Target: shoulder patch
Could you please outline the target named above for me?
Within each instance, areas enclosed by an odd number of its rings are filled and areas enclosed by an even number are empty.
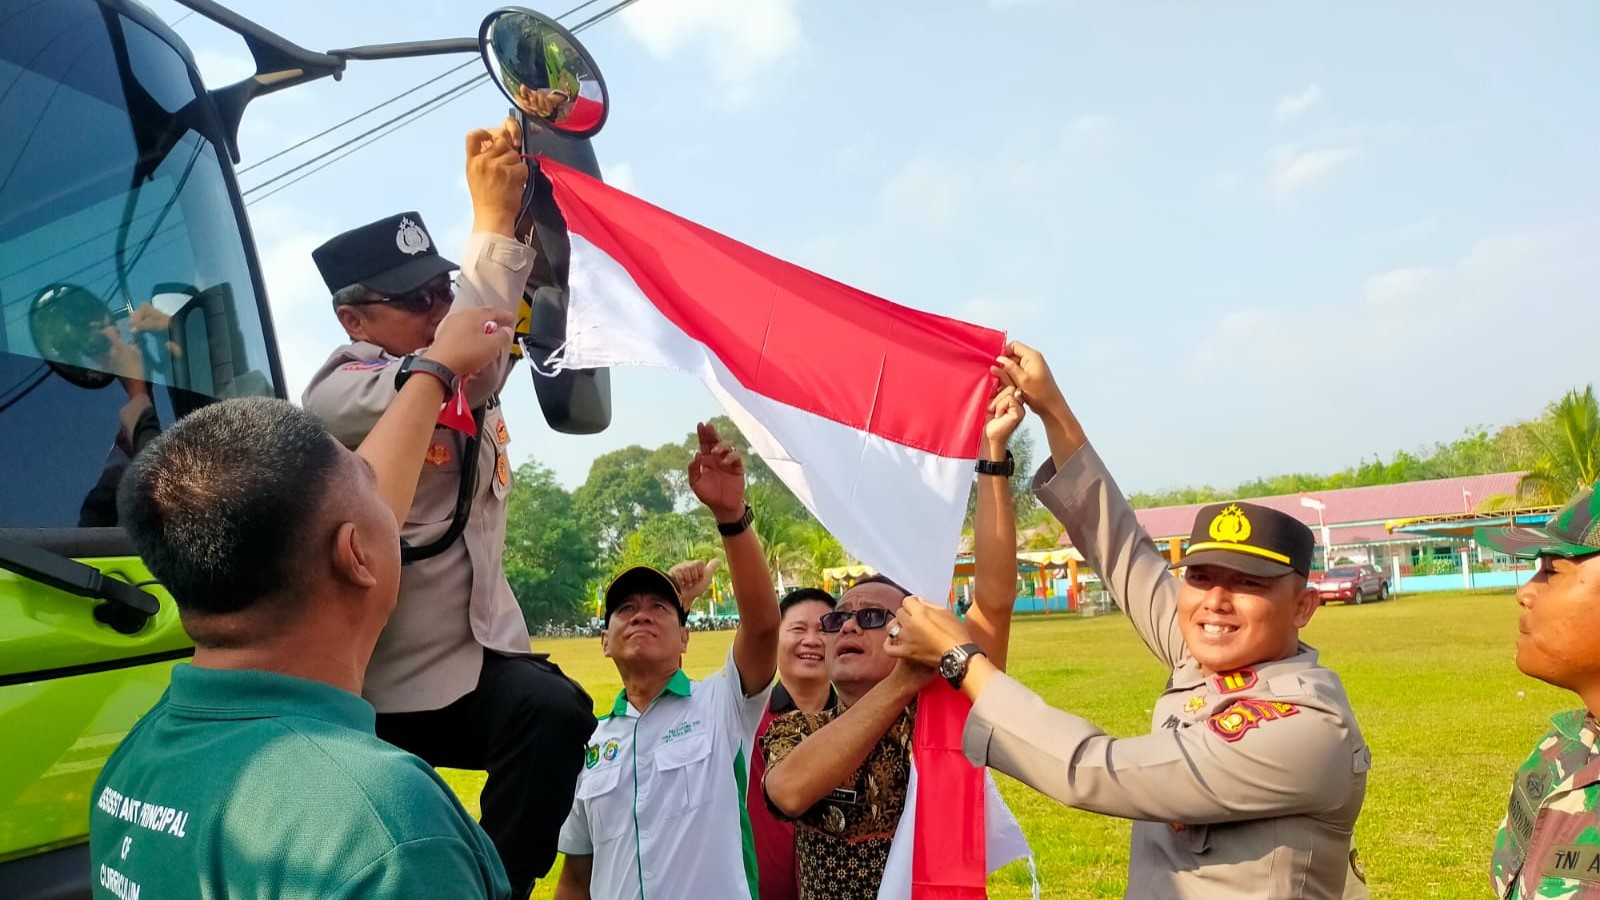
[[[372,360],[364,360],[348,363],[340,367],[340,371],[373,371],[385,369],[391,364],[387,361],[379,359]]]
[[[1209,728],[1226,742],[1238,742],[1247,732],[1264,724],[1298,714],[1299,708],[1293,704],[1281,701],[1258,699],[1241,699],[1207,719]]]
[[[1251,668],[1243,668],[1233,672],[1217,676],[1213,681],[1219,693],[1231,693],[1245,690],[1256,685],[1258,681],[1257,673]]]

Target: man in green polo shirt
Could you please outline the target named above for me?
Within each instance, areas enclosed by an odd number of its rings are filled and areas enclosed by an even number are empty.
[[[315,417],[280,400],[229,400],[192,413],[144,449],[131,465],[119,491],[120,517],[139,552],[175,600],[185,629],[197,645],[192,664],[176,666],[168,693],[130,732],[95,782],[90,815],[91,876],[95,898],[273,897],[289,900],[354,897],[509,898],[510,888],[494,847],[434,772],[424,762],[374,736],[374,708],[360,697],[363,675],[376,641],[395,604],[400,573],[400,531],[445,393],[444,380],[420,373],[405,384],[356,454],[338,444]],[[511,315],[484,307],[457,310],[441,323],[426,356],[457,376],[468,375],[509,351]]]

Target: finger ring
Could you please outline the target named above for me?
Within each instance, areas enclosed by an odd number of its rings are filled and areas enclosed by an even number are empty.
[[[900,631],[900,625],[895,625],[890,630],[888,635],[891,640],[894,640],[898,638]]]

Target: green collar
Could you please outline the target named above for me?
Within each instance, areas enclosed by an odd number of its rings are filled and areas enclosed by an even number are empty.
[[[185,718],[210,720],[291,717],[318,719],[370,733],[374,731],[375,713],[371,704],[357,695],[325,683],[261,670],[204,668],[189,663],[173,666],[167,697],[169,711]]]
[[[691,695],[691,681],[680,667],[671,677],[665,686],[663,692],[686,698]],[[611,713],[611,717],[625,717],[630,707],[627,698],[626,689],[620,690],[614,702]]]

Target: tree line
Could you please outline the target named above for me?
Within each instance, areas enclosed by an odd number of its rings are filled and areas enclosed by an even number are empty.
[[[505,572],[531,627],[585,621],[595,613],[597,593],[608,576],[626,566],[643,563],[665,568],[678,560],[711,558],[721,550],[712,520],[688,488],[686,468],[698,445],[692,430],[681,440],[651,449],[637,444],[596,457],[583,484],[569,493],[548,468],[533,460],[520,465],[509,504]],[[1482,498],[1481,507],[1555,505],[1600,478],[1600,410],[1592,386],[1567,392],[1532,420],[1497,428],[1474,427],[1455,440],[1371,460],[1329,475],[1287,474],[1257,478],[1229,488],[1202,486],[1132,494],[1135,508],[1197,503],[1511,471],[1525,472],[1515,496]],[[823,528],[749,446],[730,419],[719,417],[712,424],[743,453],[756,529],[775,577],[787,586],[820,585],[823,571],[852,561],[837,540]],[[1022,428],[1011,443],[1019,475],[1012,480],[1022,547],[1043,550],[1057,546],[1061,530],[1046,510],[1040,509],[1027,487],[1036,457],[1031,433]],[[700,600],[700,609],[708,612],[719,596],[713,592]],[[968,531],[975,503],[974,493],[968,501]]]

